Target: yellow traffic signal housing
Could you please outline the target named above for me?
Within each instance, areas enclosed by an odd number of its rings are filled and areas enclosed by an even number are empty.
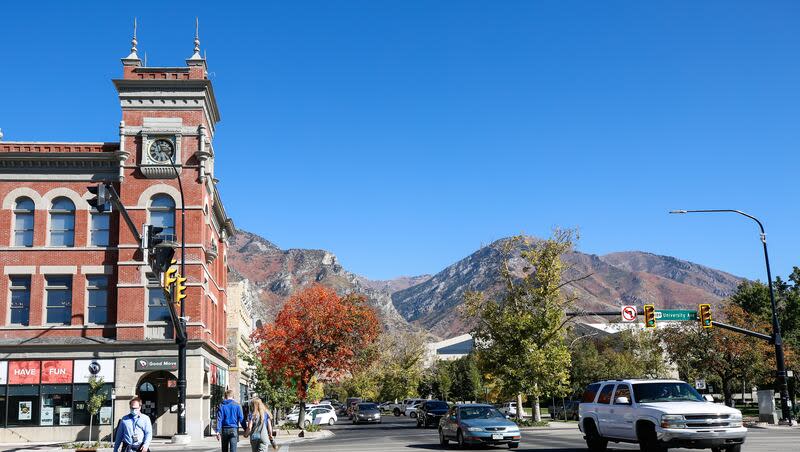
[[[177,281],[178,277],[178,268],[174,266],[170,267],[164,274],[163,287],[167,292],[171,292],[172,285]]]
[[[186,296],[185,292],[186,288],[185,281],[186,283],[186,278],[178,275],[176,282],[176,287],[175,294],[173,300],[177,308],[180,308],[182,301]]]
[[[656,328],[656,324],[655,307],[654,305],[644,305],[644,316],[645,328]]]
[[[699,307],[698,314],[701,326],[704,328],[712,328],[713,326],[711,312],[711,304],[700,304]]]

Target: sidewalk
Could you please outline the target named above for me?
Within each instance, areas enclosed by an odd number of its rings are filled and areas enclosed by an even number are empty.
[[[173,444],[170,439],[162,438],[155,438],[151,443],[151,448],[154,452],[165,451],[173,451],[189,449],[219,449],[220,444],[215,437],[211,436],[200,439],[193,439],[189,445],[185,445]],[[306,432],[304,437],[298,437],[300,430],[280,430],[275,438],[276,445],[280,446],[289,444],[293,444],[302,442],[319,440],[335,436],[333,432],[329,430],[323,430],[316,432]],[[7,443],[0,445],[0,450],[5,451],[25,452],[44,451],[60,451],[67,452],[76,449],[66,449],[62,448],[62,443],[40,442],[32,443]],[[249,439],[240,436],[239,443],[240,447],[246,446],[249,451]],[[97,452],[112,452],[114,448],[99,448]]]

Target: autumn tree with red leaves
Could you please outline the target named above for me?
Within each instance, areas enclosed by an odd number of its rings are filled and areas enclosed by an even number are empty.
[[[332,289],[318,285],[313,285],[298,292],[291,296],[276,317],[275,322],[258,329],[252,337],[260,346],[260,357],[265,367],[272,372],[283,376],[285,381],[294,383],[300,405],[298,424],[303,427],[308,384],[314,376],[334,376],[351,372],[359,366],[365,365],[363,352],[376,340],[380,331],[380,324],[374,310],[366,304],[365,296],[353,294],[341,297]]]

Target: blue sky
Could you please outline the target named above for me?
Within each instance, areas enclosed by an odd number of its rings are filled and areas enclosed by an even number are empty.
[[[522,232],[546,236],[554,225],[581,229],[580,250],[597,254],[626,250],[643,250],[687,259],[747,277],[764,279],[763,259],[755,224],[734,215],[670,216],[666,211],[676,208],[738,208],[760,217],[766,225],[774,274],[785,275],[799,262],[800,168],[800,2],[673,1],[667,2],[503,1],[341,1],[241,2],[96,2],[10,2],[0,15],[0,125],[7,140],[115,141],[120,114],[111,79],[121,76],[120,58],[128,55],[132,17],[139,17],[139,48],[151,66],[181,65],[191,53],[195,15],[200,16],[201,36],[222,115],[215,142],[218,175],[226,206],[238,227],[260,234],[282,247],[325,248],[337,254],[345,268],[375,279],[437,271],[497,238]]]

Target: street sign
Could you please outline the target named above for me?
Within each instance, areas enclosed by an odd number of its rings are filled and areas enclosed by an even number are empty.
[[[697,321],[697,311],[693,310],[657,310],[655,314],[656,319],[663,321]]]
[[[632,322],[636,321],[637,315],[637,310],[636,306],[623,306],[621,310],[622,322]]]
[[[703,379],[699,379],[695,381],[695,388],[699,390],[705,390],[706,388],[706,381]]]

